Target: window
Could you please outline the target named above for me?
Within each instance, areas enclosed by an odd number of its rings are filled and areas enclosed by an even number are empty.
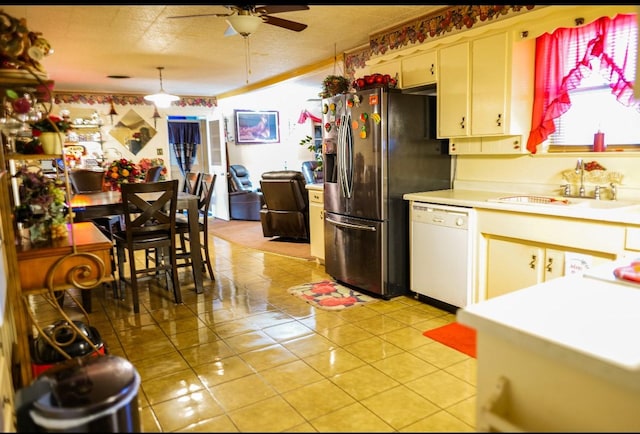
[[[635,106],[628,107],[616,100],[606,79],[594,72],[590,77],[584,78],[578,88],[570,92],[571,108],[555,121],[556,131],[549,138],[549,145],[578,146],[592,146],[595,132],[600,131],[605,132],[605,144],[610,147],[616,145],[640,145],[640,113]],[[635,66],[633,73],[635,77]]]
[[[532,129],[527,142],[527,149],[534,154],[537,146],[547,140],[551,145],[572,146],[589,146],[593,144],[593,135],[599,128],[606,133],[605,143],[620,145],[640,145],[640,128],[638,104],[633,97],[633,83],[635,76],[637,48],[637,22],[635,14],[619,14],[615,18],[603,17],[589,24],[573,28],[561,28],[550,34],[546,33],[536,39],[536,63]]]

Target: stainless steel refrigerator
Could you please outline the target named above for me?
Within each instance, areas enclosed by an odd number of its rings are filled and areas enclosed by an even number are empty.
[[[328,98],[322,100],[323,124],[325,262],[326,272],[340,282],[386,299],[409,292],[410,283],[409,264],[409,203],[403,199],[403,193],[447,189],[451,187],[451,158],[448,154],[448,140],[436,140],[436,95],[403,94],[399,89],[374,88]]]

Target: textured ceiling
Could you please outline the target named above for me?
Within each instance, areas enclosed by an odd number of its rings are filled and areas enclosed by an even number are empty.
[[[165,91],[182,96],[217,96],[247,86],[245,40],[239,35],[223,36],[228,26],[224,18],[211,16],[175,19],[167,19],[171,16],[229,12],[225,6],[136,5],[92,6],[48,6],[2,5],[0,9],[17,18],[26,18],[29,30],[42,33],[56,52],[41,61],[51,79],[55,80],[55,91],[100,92],[122,94],[130,93],[143,94],[159,90],[158,66],[164,66],[163,83]],[[308,24],[307,28],[299,33],[263,23],[249,39],[250,67],[249,85],[311,65],[326,64],[304,78],[305,83],[317,84],[316,94],[321,88],[321,80],[328,74],[343,74],[330,62],[334,55],[369,44],[369,35],[430,13],[443,7],[434,5],[310,5],[309,10],[272,14],[276,17]],[[127,75],[130,79],[111,79],[108,75]]]

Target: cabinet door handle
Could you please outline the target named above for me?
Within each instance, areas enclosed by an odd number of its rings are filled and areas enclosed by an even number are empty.
[[[530,261],[529,265],[531,269],[535,269],[536,267],[537,256],[534,254],[535,255],[531,255],[531,263]]]
[[[546,267],[546,271],[550,273],[553,271],[553,258],[548,258]]]
[[[502,121],[501,114],[498,114],[497,117],[496,121],[496,125],[499,127],[502,126]]]
[[[435,74],[435,65],[433,64],[431,64],[430,71],[431,76],[434,76]]]
[[[465,127],[465,117],[462,117],[462,119],[460,123],[461,130],[462,129],[466,128]]]

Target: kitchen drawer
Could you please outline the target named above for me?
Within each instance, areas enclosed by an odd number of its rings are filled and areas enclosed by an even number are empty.
[[[323,191],[319,191],[309,190],[309,201],[315,203],[323,203],[324,201],[324,193]]]

